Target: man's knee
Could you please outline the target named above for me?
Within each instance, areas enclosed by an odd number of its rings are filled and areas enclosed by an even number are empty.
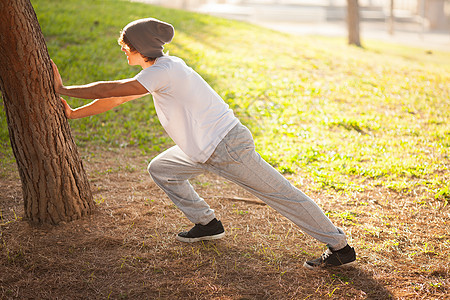
[[[156,158],[149,163],[147,170],[150,175],[154,180],[161,176],[161,166],[160,161]]]

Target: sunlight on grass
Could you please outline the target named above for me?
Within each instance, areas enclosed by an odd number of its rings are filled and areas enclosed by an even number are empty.
[[[445,52],[434,51],[431,55],[420,49],[368,41],[365,49],[348,47],[343,39],[293,36],[279,33],[248,24],[220,19],[209,16],[121,1],[63,1],[33,0],[34,5],[52,57],[58,65],[66,84],[79,84],[99,80],[111,80],[131,77],[138,73],[139,69],[129,67],[116,42],[120,29],[129,22],[138,18],[152,16],[172,23],[176,29],[175,39],[166,48],[174,55],[180,56],[212,85],[254,134],[258,150],[262,156],[283,173],[312,178],[314,188],[349,192],[369,190],[377,186],[384,186],[403,193],[419,189],[432,198],[448,203],[449,193],[450,120],[449,116],[450,94],[450,56]],[[110,147],[140,147],[143,152],[158,152],[172,144],[157,120],[151,96],[127,103],[107,113],[81,120],[69,121],[78,143],[84,150],[95,144]],[[12,160],[12,153],[9,147],[5,115],[2,105],[0,115],[0,128],[2,168],[5,160]],[[69,99],[73,106],[84,104],[85,100]]]

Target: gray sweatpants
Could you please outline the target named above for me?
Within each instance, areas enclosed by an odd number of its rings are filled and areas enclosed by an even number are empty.
[[[341,249],[347,244],[346,237],[342,230],[333,225],[329,219],[314,201],[294,186],[277,171],[265,161],[261,157],[255,150],[255,146],[251,133],[246,127],[239,123],[225,136],[209,159],[204,163],[193,162],[177,145],[160,154],[149,163],[148,170],[154,181],[168,196],[173,202],[187,217],[192,223],[205,225],[215,217],[214,212],[209,206],[193,189],[188,180],[202,173],[209,171],[219,175],[239,185],[247,190],[296,224],[303,231],[320,241],[327,244],[335,250]]]

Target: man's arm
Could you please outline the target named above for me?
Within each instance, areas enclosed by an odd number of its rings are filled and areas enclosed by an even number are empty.
[[[56,92],[63,95],[79,98],[88,99],[93,99],[139,95],[149,93],[138,81],[133,78],[115,81],[106,81],[96,82],[84,85],[74,86],[69,86],[67,87],[63,85],[61,77],[56,65],[52,60],[52,64],[54,75],[54,84]]]
[[[65,114],[68,119],[76,119],[90,116],[102,113],[115,107],[121,104],[141,97],[146,95],[147,94],[138,95],[123,97],[117,97],[98,99],[94,101],[76,109],[72,109],[62,97],[61,100],[63,102]]]

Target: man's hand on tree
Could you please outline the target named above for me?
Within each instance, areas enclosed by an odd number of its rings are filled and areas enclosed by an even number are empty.
[[[63,86],[63,84],[61,76],[55,63],[51,60],[53,72],[54,74],[54,85],[56,93],[60,93]]]
[[[64,106],[64,112],[67,119],[71,119],[72,118],[72,114],[73,110],[68,104],[66,100],[61,97],[60,98]]]

